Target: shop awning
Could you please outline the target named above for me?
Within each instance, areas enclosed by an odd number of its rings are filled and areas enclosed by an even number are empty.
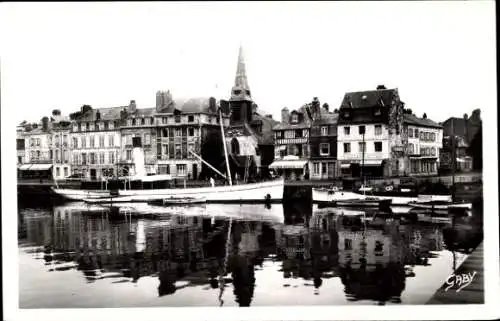
[[[273,162],[269,167],[269,168],[274,169],[303,169],[306,164],[307,164],[307,160],[280,160]]]
[[[20,170],[27,170],[33,165],[29,164],[24,164],[22,165],[21,165],[17,168]]]
[[[341,164],[341,168],[345,169],[346,168],[350,168],[351,164]]]
[[[29,170],[47,170],[51,169],[53,165],[51,164],[32,164]]]
[[[381,166],[382,162],[382,160],[365,160],[363,164],[365,165],[363,166]],[[360,165],[362,165],[361,162]]]
[[[456,161],[460,163],[463,163],[472,162],[472,159],[470,158],[457,158]]]

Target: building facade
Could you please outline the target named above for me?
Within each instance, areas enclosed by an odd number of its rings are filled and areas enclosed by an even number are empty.
[[[337,162],[337,129],[338,113],[330,112],[327,104],[323,104],[322,108],[319,105],[319,101],[313,101],[311,114],[313,118],[309,140],[310,142],[310,156],[309,163],[310,179],[333,179],[341,174],[340,173],[339,166]]]
[[[307,165],[310,154],[310,150],[309,139],[312,121],[307,110],[308,106],[306,105],[298,109],[290,112],[287,107],[283,108],[281,112],[282,119],[280,124],[276,125],[273,129],[275,137],[274,152],[274,161],[269,167],[276,171],[278,175],[283,176],[287,179],[294,180],[300,180],[307,179],[309,175],[309,171]]]
[[[364,177],[400,176],[404,175],[405,169],[404,154],[407,141],[403,131],[403,103],[400,99],[397,89],[387,89],[383,86],[379,86],[375,91],[352,92],[345,95],[339,110],[339,118],[337,130],[337,138],[338,144],[337,157],[341,164],[341,176]]]
[[[443,146],[443,130],[442,126],[425,117],[419,118],[411,114],[404,114],[404,129],[408,138],[408,142],[406,150],[408,168],[404,171],[410,176],[424,176],[437,175],[439,166],[440,152]]]
[[[94,180],[117,175],[118,171],[117,164],[120,156],[121,148],[121,143],[120,126],[122,122],[120,114],[124,107],[113,107],[112,108],[86,109],[82,108],[80,112],[75,114],[72,120],[72,129],[70,135],[71,152],[70,161],[72,174],[77,175],[85,179],[89,179]]]
[[[52,114],[51,124],[52,146],[51,146],[53,158],[53,175],[54,179],[63,179],[67,177],[71,174],[71,166],[70,157],[71,147],[70,143],[71,125],[69,118],[61,116],[60,112],[58,110],[54,110]]]

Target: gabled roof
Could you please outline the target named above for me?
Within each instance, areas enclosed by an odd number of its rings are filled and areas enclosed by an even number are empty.
[[[416,116],[412,114],[404,114],[404,123],[421,127],[438,128],[443,128],[443,126],[427,118],[419,118]]]
[[[321,112],[320,117],[316,118],[313,122],[313,126],[318,125],[337,125],[339,114],[337,113],[326,111],[326,110],[322,108],[320,114]]]
[[[365,91],[354,92],[350,92],[346,93],[341,104],[340,108],[366,108],[379,106],[381,107],[385,106],[389,106],[393,103],[391,102],[398,97],[397,89],[381,89],[377,90]]]

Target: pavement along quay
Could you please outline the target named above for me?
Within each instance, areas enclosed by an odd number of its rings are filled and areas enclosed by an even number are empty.
[[[484,278],[483,241],[465,260],[454,273],[447,278],[442,286],[438,289],[434,295],[426,304],[484,304]]]

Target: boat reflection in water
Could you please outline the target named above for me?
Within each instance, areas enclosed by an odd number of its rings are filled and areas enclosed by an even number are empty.
[[[77,203],[69,203],[49,209],[20,209],[20,253],[32,260],[41,258],[44,263],[42,271],[30,270],[33,277],[38,273],[80,273],[87,284],[110,281],[108,286],[130,285],[151,287],[149,279],[156,279],[155,287],[145,292],[155,294],[156,299],[141,300],[141,292],[133,292],[133,303],[122,298],[125,306],[164,305],[235,305],[239,306],[262,305],[295,305],[298,294],[305,304],[349,304],[358,301],[368,304],[405,303],[403,292],[412,290],[407,280],[419,277],[418,268],[434,269],[433,260],[448,260],[443,230],[449,227],[448,238],[455,240],[468,238],[460,224],[453,226],[412,223],[403,224],[398,220],[378,212],[380,219],[366,220],[373,214],[358,210],[320,209],[301,204],[271,205],[223,205],[209,204],[178,208],[131,204],[108,208]],[[39,300],[23,299],[25,294],[20,292],[21,307],[37,307]],[[34,281],[21,288],[29,288],[31,295],[39,291],[37,299],[45,296]],[[61,296],[78,291],[77,286],[62,285]],[[105,303],[106,298],[97,289],[88,296]],[[76,299],[72,306],[96,306],[95,302],[83,302]],[[119,307],[121,298],[117,292],[112,299]],[[430,296],[439,284],[428,285]],[[257,285],[260,289],[257,298],[255,291]],[[448,271],[435,271],[447,275]],[[88,287],[80,291],[93,290]]]

